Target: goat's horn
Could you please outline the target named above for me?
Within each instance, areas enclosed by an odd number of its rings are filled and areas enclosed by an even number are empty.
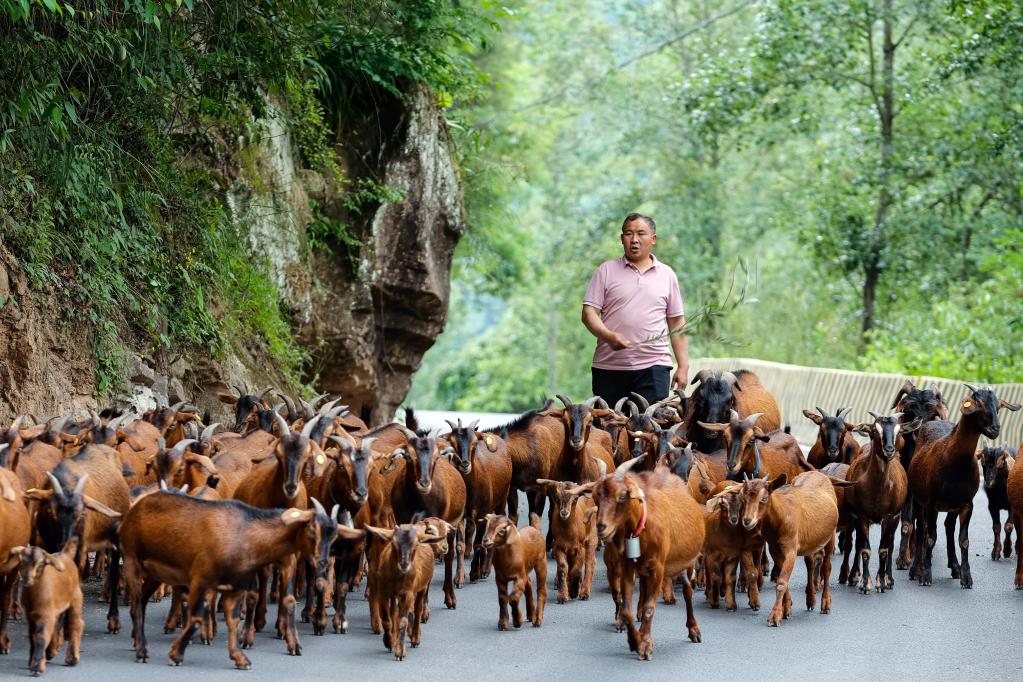
[[[470,432],[475,431],[480,421],[480,419],[475,419],[466,427]]]
[[[187,492],[189,488],[189,484],[187,483],[180,488],[180,493],[183,495],[187,495]]]
[[[310,437],[313,430],[319,422],[323,418],[318,416],[314,415],[305,423],[301,432],[301,435],[306,438]]]
[[[621,414],[623,407],[628,399],[627,397],[623,397],[615,404],[614,409],[615,412]]]
[[[714,372],[709,369],[704,369],[697,373],[696,375],[690,383],[690,385],[695,385],[695,384],[704,382],[707,379],[714,376]]]
[[[219,422],[215,422],[206,427],[205,427],[200,436],[200,441],[207,441],[211,439],[216,429],[220,424]]]
[[[410,441],[418,437],[418,434],[407,427],[401,426],[400,428],[408,440]]]
[[[897,393],[890,409],[894,409],[898,404],[902,397],[915,389],[913,382],[911,380],[907,379]]]
[[[187,447],[193,443],[199,442],[194,439],[183,439],[174,445],[173,451],[181,455]]]
[[[605,461],[590,454],[591,459],[596,463],[601,477],[605,476],[607,473],[607,465]]]
[[[623,478],[625,474],[631,470],[641,460],[646,457],[646,452],[634,458],[632,458],[624,462],[616,468],[615,474],[617,478]]]
[[[305,419],[310,420],[316,413],[310,403],[300,398],[299,401],[303,407],[302,415]]]
[[[563,403],[566,408],[570,408],[573,404],[571,400],[561,394],[556,394],[556,397]]]
[[[89,473],[86,473],[81,476],[74,490],[74,494],[79,497],[84,491],[85,484],[89,477]]]
[[[257,401],[262,401],[265,396],[274,389],[273,388],[272,386],[265,388],[259,395],[258,394]]]
[[[741,391],[742,389],[735,374],[729,371],[725,371],[727,372],[722,372],[720,378],[728,382],[731,387]]]
[[[853,407],[845,407],[840,409],[836,415],[836,419],[840,420],[844,420],[844,419],[851,411]]]
[[[342,399],[339,397],[335,399],[327,402],[322,405],[317,413],[321,416],[328,414],[335,406]],[[311,403],[311,407],[315,407],[315,405]]]
[[[327,512],[321,503],[314,497],[310,496],[309,500],[311,501],[317,513],[322,515],[327,516]]]
[[[731,411],[730,409],[730,421],[739,421],[739,416],[736,410],[732,409]]]
[[[630,394],[633,398],[635,398],[641,410],[645,412],[650,406],[650,405],[646,398],[632,391]]]
[[[751,428],[755,425],[759,418],[763,416],[764,413],[760,412],[749,415],[744,421],[747,426]]]
[[[629,409],[629,413],[628,415],[631,419],[641,412],[640,411],[638,406],[633,400],[628,400],[626,404]]]
[[[161,491],[167,493],[165,492],[169,492],[168,487],[165,480],[161,478],[159,481],[159,486]]]
[[[362,438],[361,448],[364,453],[370,453],[372,443],[376,441],[378,437],[372,436],[370,437]]]
[[[964,383],[964,387],[965,385],[972,393],[976,393],[979,389],[970,384],[966,383]]]
[[[339,522],[338,521],[338,513],[340,509],[340,504],[335,504],[332,508],[330,515],[331,520],[335,523]]]
[[[290,428],[286,421],[275,408],[274,412],[274,416],[280,430],[280,438],[284,439],[283,438],[290,433]]]
[[[643,413],[644,416],[652,418],[657,409],[661,408],[661,404],[658,401],[646,407]]]
[[[825,410],[819,406],[815,406],[815,409],[819,412],[822,417],[822,418],[827,419],[829,416]]]
[[[19,416],[10,424],[9,431],[17,432],[20,427],[20,424],[24,416]]]
[[[47,475],[55,492],[62,497],[64,496],[63,489],[59,481],[51,472],[47,472],[46,476]]]
[[[314,397],[310,403],[310,407],[315,409],[320,401],[330,396],[330,392],[325,392]],[[341,396],[339,395],[335,400],[340,400]]]
[[[873,412],[869,411],[867,411],[868,415],[870,415],[875,421],[881,418],[879,415]]]
[[[288,415],[289,419],[295,419],[297,415],[295,406],[294,402],[290,398],[290,397],[283,393],[278,393],[279,397],[283,399],[288,409]]]
[[[596,406],[601,409],[610,409],[609,405],[603,397],[599,396],[593,396],[592,399],[591,406]]]
[[[452,432],[456,431],[458,427],[453,423],[449,420],[445,419],[444,421],[448,424]]]
[[[234,384],[231,384],[232,388],[238,392],[238,397],[243,397],[246,393],[243,389]]]

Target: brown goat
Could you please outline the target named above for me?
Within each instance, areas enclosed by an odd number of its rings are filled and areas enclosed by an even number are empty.
[[[552,555],[557,565],[557,603],[562,604],[571,599],[588,600],[591,594],[596,552],[598,542],[595,523],[595,506],[591,499],[571,492],[577,485],[572,482],[560,482],[539,478],[538,483],[550,498],[552,513],[550,522],[553,539]]]
[[[615,473],[603,477],[593,485],[592,492],[597,508],[597,531],[607,547],[614,545],[618,560],[616,577],[621,596],[619,625],[624,624],[627,629],[629,646],[643,660],[652,658],[653,648],[651,632],[657,595],[662,592],[665,581],[683,574],[683,587],[687,613],[687,628],[690,640],[698,643],[702,638],[695,618],[692,601],[693,589],[687,574],[694,566],[705,540],[705,529],[702,510],[692,497],[685,482],[665,468],[659,467],[651,472],[627,473],[637,460],[630,460],[620,466]],[[633,614],[632,595],[637,574],[640,579],[640,599],[641,629],[637,630]],[[627,557],[626,538],[639,539],[639,556],[634,559]]]
[[[17,557],[22,581],[21,603],[29,625],[29,670],[34,677],[45,673],[47,661],[54,657],[65,639],[67,643],[65,665],[73,666],[78,663],[84,622],[83,615],[83,598],[78,571],[75,566],[75,555],[78,550],[78,537],[73,537],[60,553],[50,554],[41,548],[29,546],[14,547],[10,551],[10,559]]]
[[[975,456],[978,441],[981,434],[993,439],[1000,434],[999,408],[1018,411],[1021,407],[998,399],[993,390],[975,388],[966,384],[971,393],[960,403],[962,417],[955,426],[946,421],[927,421],[918,432],[916,450],[908,471],[910,491],[913,497],[916,526],[916,550],[909,578],[918,579],[921,586],[930,586],[932,581],[931,564],[933,546],[937,540],[937,513],[946,511],[945,526],[949,566],[953,578],[959,577],[961,588],[970,589],[973,583],[968,556],[969,539],[968,534],[974,497],[979,487],[979,472]],[[961,566],[957,560],[953,537],[956,520],[960,521],[959,544],[962,555]]]
[[[792,479],[802,473],[813,469],[806,461],[796,440],[789,434],[779,431],[765,434],[758,424],[762,416],[758,412],[741,419],[734,409],[730,414],[730,423],[699,423],[705,431],[721,433],[725,445],[729,478],[736,480],[745,474],[752,478],[766,475],[770,478],[784,473]]]
[[[690,441],[702,452],[711,452],[722,447],[720,432],[709,431],[699,426],[698,422],[711,423],[724,423],[729,414],[734,409],[742,419],[759,412],[763,415],[760,427],[765,433],[781,429],[780,411],[774,398],[763,386],[756,374],[742,369],[731,372],[714,372],[710,370],[702,370],[691,380],[691,385],[700,384],[689,397],[686,406],[686,415],[683,421],[688,426],[684,437]]]
[[[706,598],[712,608],[719,608],[719,595],[724,594],[726,610],[737,611],[735,595],[736,569],[741,560],[746,582],[749,605],[753,613],[760,610],[759,590],[763,582],[763,576],[760,570],[760,562],[764,549],[764,541],[758,529],[748,531],[740,525],[742,507],[741,484],[736,482],[722,482],[705,505],[705,540],[703,548],[703,559],[707,576],[706,581]]]
[[[421,626],[427,603],[429,585],[433,575],[435,556],[430,544],[444,542],[447,536],[426,535],[424,527],[408,524],[389,529],[370,526],[366,529],[379,540],[375,545],[378,549],[371,554],[370,570],[376,577],[371,599],[377,603],[377,610],[384,615],[383,641],[386,648],[394,653],[396,660],[403,660],[407,654],[406,637],[415,648],[421,643]],[[412,617],[411,628],[409,621],[410,613]],[[425,532],[421,537],[420,530]]]
[[[20,481],[14,473],[4,468],[0,468],[0,558],[6,558],[13,547],[27,545],[30,538],[30,520],[28,511],[22,501]],[[16,565],[0,563],[0,654],[8,654],[10,650],[10,641],[7,631],[7,620],[11,610],[14,587],[17,580]],[[5,443],[1,448],[7,448]]]
[[[519,602],[524,593],[526,604],[526,618],[535,628],[542,625],[547,595],[546,579],[547,571],[545,540],[540,527],[540,517],[535,514],[530,514],[530,525],[519,530],[507,516],[487,514],[483,545],[494,552],[493,563],[499,601],[498,630],[507,630],[509,621],[508,613],[510,605],[512,627],[520,628],[523,622]],[[529,578],[530,571],[534,572],[536,580],[536,600],[534,604],[532,584]],[[514,587],[509,595],[508,582],[514,582]]]
[[[125,582],[130,599],[136,660],[144,663],[149,657],[144,625],[146,604],[160,583],[188,587],[189,622],[174,642],[169,653],[170,662],[179,666],[195,629],[200,628],[207,590],[223,592],[221,603],[225,615],[229,656],[239,669],[249,669],[250,661],[238,648],[238,607],[244,593],[262,567],[287,561],[296,553],[310,558],[316,567],[316,581],[326,580],[330,547],[337,535],[356,536],[363,532],[337,527],[336,506],[328,517],[317,502],[314,510],[286,509],[259,509],[235,500],[209,501],[174,493],[155,493],[138,500],[125,515],[118,531],[124,555]],[[285,605],[293,609],[293,598]],[[288,652],[298,655],[299,649]]]
[[[1023,534],[1021,530],[1023,526],[1023,465],[1011,467],[1007,475],[1006,492],[1011,510],[1011,517],[1017,530],[1016,543],[1016,567],[1014,579],[1014,585],[1017,590],[1023,589]],[[1023,455],[1023,444],[1021,444],[1017,451],[1015,459],[1018,463]]]
[[[776,584],[776,602],[768,618],[769,626],[777,626],[792,613],[792,601],[789,586],[797,556],[804,556],[807,569],[806,605],[808,610],[815,608],[817,580],[814,562],[820,560],[823,586],[820,609],[822,615],[830,612],[832,600],[830,586],[831,556],[834,550],[838,511],[833,485],[852,485],[834,481],[821,472],[812,471],[800,474],[791,485],[786,485],[787,475],[782,474],[769,481],[766,477],[743,482],[742,527],[749,531],[759,527],[776,565],[780,566]]]
[[[851,407],[840,408],[833,417],[819,407],[815,407],[819,415],[804,409],[802,414],[819,426],[817,438],[807,455],[807,460],[815,469],[820,469],[832,462],[837,462],[849,464],[859,455],[860,445],[852,435],[854,426],[846,422],[845,418],[851,410]]]
[[[487,554],[482,547],[483,528],[476,521],[489,513],[504,513],[507,508],[512,472],[511,460],[504,440],[494,435],[479,433],[475,431],[477,420],[464,427],[459,418],[458,425],[448,422],[452,430],[447,437],[455,452],[453,460],[464,481],[466,489],[465,526],[465,555],[471,554],[469,580],[474,582],[489,575]],[[465,572],[461,570],[461,559],[455,585],[462,586]]]
[[[1007,481],[1009,473],[1016,463],[1013,454],[1008,447],[984,447],[977,455],[984,477],[984,488],[988,503],[988,508],[991,518],[994,538],[991,559],[997,561],[1003,553],[1006,559],[1010,557],[1012,548],[1011,537],[1014,530],[1012,519],[1011,505],[1007,495]],[[1000,540],[1000,513],[1003,509],[1008,512],[1004,527],[1005,533],[1004,548]]]
[[[897,456],[902,445],[902,432],[912,432],[921,424],[901,425],[900,414],[885,417],[868,412],[874,420],[872,424],[863,424],[856,427],[856,432],[870,437],[870,443],[863,448],[863,454],[850,465],[844,479],[856,484],[843,491],[843,508],[852,517],[856,530],[858,561],[854,558],[853,570],[849,582],[851,586],[860,577],[860,591],[867,595],[873,588],[869,568],[870,551],[869,528],[871,523],[881,523],[881,538],[879,548],[879,566],[877,576],[877,588],[881,593],[893,588],[892,566],[895,533],[899,526],[900,516],[908,491],[907,475]]]

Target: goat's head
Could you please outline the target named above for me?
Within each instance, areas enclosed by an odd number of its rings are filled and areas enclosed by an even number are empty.
[[[994,439],[1000,435],[1000,423],[998,411],[1001,407],[1015,412],[1020,409],[1020,405],[1009,403],[998,398],[993,390],[989,388],[977,388],[968,384],[964,384],[971,393],[961,402],[961,409],[964,419],[969,419],[981,433],[989,438]]]
[[[618,467],[613,475],[606,475],[591,485],[593,499],[597,507],[597,521],[596,528],[599,536],[605,541],[609,540],[621,529],[634,531],[639,524],[645,507],[645,493],[638,480],[628,472],[647,456],[642,455],[625,462]],[[575,490],[585,491],[584,486],[578,486]]]
[[[732,409],[728,423],[713,423],[697,422],[699,426],[707,431],[720,433],[724,440],[727,454],[727,469],[732,474],[736,474],[747,469],[756,470],[756,441],[768,442],[770,438],[755,425],[763,413],[757,413],[750,415],[744,419],[740,419],[737,412]]]
[[[292,500],[297,496],[300,488],[302,474],[307,464],[312,464],[313,475],[320,476],[326,465],[326,458],[316,444],[310,440],[309,434],[315,422],[311,421],[306,424],[301,433],[292,433],[283,417],[274,412],[278,428],[281,434],[274,451],[279,466],[284,478],[282,488],[287,499]]]
[[[435,556],[440,558],[447,554],[449,550],[448,536],[454,531],[454,526],[437,517],[427,517],[415,524],[420,537],[439,538],[443,538],[439,541],[432,544]]]
[[[890,416],[883,416],[867,411],[874,421],[868,424],[861,424],[853,428],[857,433],[869,437],[871,441],[871,454],[875,455],[886,461],[890,461],[897,455],[904,445],[903,434],[913,432],[921,426],[921,422],[914,422],[910,424],[903,424],[901,420],[903,416],[900,412]]]
[[[60,572],[71,570],[78,571],[72,562],[79,543],[77,538],[71,538],[64,546],[61,552],[52,554],[46,552],[43,548],[35,546],[22,546],[11,548],[9,552],[10,559],[18,558],[18,568],[22,581],[22,587],[31,588],[48,565]]]
[[[454,455],[454,450],[446,439],[439,438],[439,428],[425,435],[403,428],[407,441],[407,445],[396,449],[391,453],[391,457],[404,457],[407,461],[407,474],[413,476],[417,490],[424,495],[429,494],[432,489],[434,470],[440,457]]]
[[[120,513],[93,499],[84,492],[89,474],[83,474],[72,488],[68,485],[63,485],[55,474],[49,471],[47,475],[51,484],[51,489],[28,489],[24,494],[27,499],[34,500],[46,505],[50,519],[55,525],[59,534],[57,545],[63,546],[75,535],[80,533],[80,525],[84,520],[84,511],[88,509],[113,518],[120,517]]]
[[[339,446],[337,481],[342,491],[347,490],[350,498],[353,503],[360,506],[366,503],[369,497],[368,480],[369,471],[377,456],[371,447],[376,438],[372,437],[364,438],[360,444],[356,446],[354,442],[333,435],[328,438]]]
[[[497,547],[503,546],[517,539],[517,529],[515,525],[507,516],[494,514],[486,514],[485,521],[485,528],[482,543],[484,548],[488,550]]]
[[[232,384],[234,392],[230,393],[219,392],[216,397],[223,402],[234,406],[236,421],[233,427],[234,432],[241,432],[248,419],[257,412],[268,409],[269,405],[264,402],[264,397],[273,389],[269,386],[258,395],[250,394],[237,386]],[[263,430],[269,431],[269,427]]]
[[[300,552],[315,565],[315,588],[320,593],[326,588],[330,565],[330,551],[335,539],[342,533],[347,537],[363,537],[365,532],[343,527],[339,530],[337,517],[339,508],[336,504],[329,515],[320,502],[314,498],[309,498],[314,508],[302,510],[293,508],[286,510],[281,514],[281,521],[286,525],[303,524],[305,528],[299,539]]]
[[[634,400],[629,400],[626,404],[629,410],[629,417],[626,423],[628,448],[632,458],[638,457],[643,451],[644,444],[642,437],[644,433],[653,433],[657,424],[654,419],[654,415],[661,406],[660,402],[651,405],[641,394],[634,393],[630,394]]]
[[[565,405],[560,415],[565,424],[568,444],[573,451],[578,452],[582,451],[588,439],[594,416],[603,417],[611,416],[611,412],[606,403],[598,396],[593,396],[581,403],[574,403],[564,395],[558,394],[557,398]],[[598,409],[594,409],[595,405],[599,405]]]
[[[167,448],[163,438],[158,438],[158,451],[147,460],[145,471],[148,475],[155,469],[157,480],[172,484],[179,478],[184,462],[184,454],[188,446],[196,442],[190,439],[182,440],[175,444],[173,448]]]
[[[819,427],[818,440],[823,447],[829,461],[838,461],[842,443],[846,433],[853,430],[853,426],[845,421],[845,417],[850,413],[851,407],[840,408],[834,416],[830,415],[820,407],[815,407],[819,414],[814,413],[808,410],[803,410],[803,415],[812,421]]]
[[[684,481],[688,483],[691,470],[696,462],[694,455],[693,445],[690,443],[686,443],[685,447],[672,445],[664,454],[659,457],[658,464],[665,466],[674,474],[680,477]],[[709,478],[709,474],[704,477]]]
[[[741,391],[741,387],[735,374],[731,372],[715,372],[711,370],[702,370],[692,380],[691,385],[699,384],[690,397],[693,404],[693,420],[711,423],[724,423],[730,411],[735,410],[736,406],[734,391]]]
[[[397,569],[404,574],[409,573],[412,568],[416,550],[420,543],[433,544],[446,541],[446,535],[437,536],[424,534],[420,536],[420,529],[414,524],[402,524],[393,529],[385,529],[367,525],[367,530],[382,541],[391,543],[397,562]]]
[[[1002,446],[987,446],[977,453],[977,459],[980,461],[984,477],[984,487],[989,490],[993,488],[999,476],[1007,475],[1014,465],[1013,453],[1007,448]]]
[[[947,409],[939,390],[933,385],[926,389],[918,389],[909,379],[904,384],[899,390],[890,408],[902,413],[902,421],[907,424],[916,421],[926,422],[939,419],[944,420],[948,419]]]
[[[477,434],[476,430],[479,420],[475,420],[464,427],[460,417],[456,424],[446,420],[451,429],[448,438],[454,449],[457,467],[463,475],[469,475],[472,470],[475,450],[478,442],[482,438],[489,446],[495,442],[493,436]]]
[[[742,485],[736,483],[708,500],[705,506],[707,511],[711,513],[717,512],[724,515],[730,525],[736,528],[739,524],[743,506]]]
[[[741,489],[742,506],[741,519],[743,528],[748,531],[756,527],[769,510],[771,493],[787,483],[787,474],[781,474],[771,481],[766,477],[743,481]]]
[[[556,481],[548,479],[537,479],[537,484],[550,500],[552,512],[556,509],[560,518],[567,521],[571,516],[579,499],[584,494],[576,491],[577,486],[574,482],[566,481]]]

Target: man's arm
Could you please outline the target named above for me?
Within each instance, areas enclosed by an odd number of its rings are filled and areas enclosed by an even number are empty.
[[[582,310],[582,322],[589,332],[599,339],[609,344],[613,349],[618,350],[628,348],[631,344],[624,336],[608,329],[604,323],[597,308],[584,304]]]
[[[685,389],[688,379],[688,333],[674,333],[685,329],[685,316],[667,317],[667,324],[670,335],[670,342],[678,367],[672,379],[672,384],[681,391]]]

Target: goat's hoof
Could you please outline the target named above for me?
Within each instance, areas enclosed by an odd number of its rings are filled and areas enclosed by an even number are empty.
[[[557,603],[560,604],[564,604],[568,602],[567,597],[560,595],[558,595],[556,599]]]
[[[236,669],[241,670],[251,670],[251,663],[247,660],[242,663],[236,663]]]
[[[696,643],[702,643],[702,634],[698,627],[693,628],[689,629],[688,635],[691,642]]]

